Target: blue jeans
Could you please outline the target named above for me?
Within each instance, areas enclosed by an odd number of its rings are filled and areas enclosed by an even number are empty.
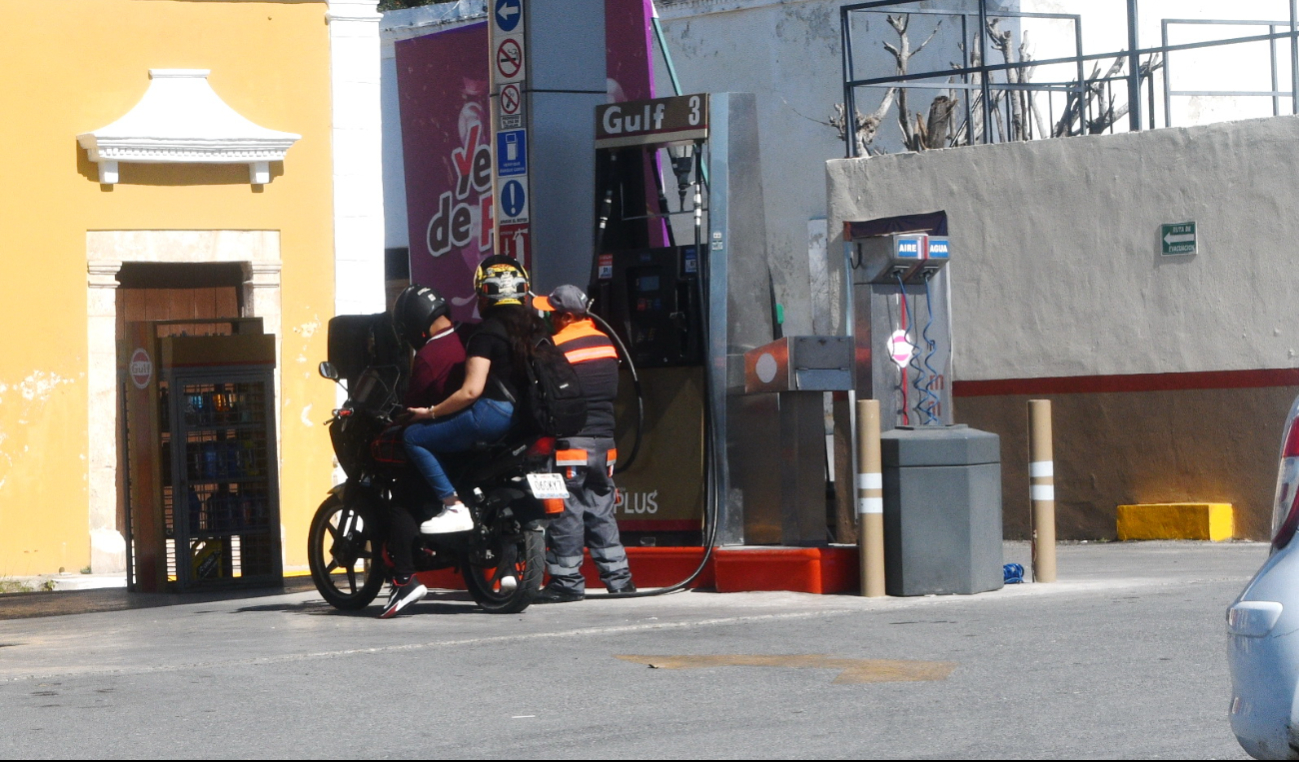
[[[496,442],[508,432],[513,422],[513,405],[508,402],[480,398],[470,407],[448,417],[410,425],[404,430],[403,439],[408,457],[432,488],[439,498],[444,500],[453,496],[456,492],[436,454],[462,452],[472,448],[475,444]]]

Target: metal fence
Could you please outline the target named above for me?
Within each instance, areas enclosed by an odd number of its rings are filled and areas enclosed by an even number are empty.
[[[903,151],[1156,128],[1158,106],[1163,108],[1163,126],[1173,126],[1174,99],[1187,96],[1271,98],[1273,115],[1283,112],[1283,100],[1289,99],[1289,113],[1299,113],[1299,0],[1287,0],[1289,20],[1219,19],[1161,19],[1161,45],[1140,47],[1138,0],[1126,0],[1126,47],[1097,53],[1085,53],[1083,14],[1017,12],[990,8],[988,0],[972,0],[963,8],[951,10],[922,9],[918,0],[875,0],[841,6],[844,105],[836,118],[849,157],[883,152],[873,140],[887,125],[894,106]],[[1264,43],[1269,46],[1270,89],[1174,87],[1170,72],[1177,53]],[[864,48],[860,27],[879,29],[881,25],[857,22],[887,20],[897,38],[883,45],[895,62],[893,74],[861,77],[857,56]],[[1036,59],[1016,37],[1019,26],[1036,21],[1068,25],[1073,51]],[[947,19],[955,20],[961,40],[946,48],[950,67],[910,72],[911,59],[927,47]],[[1170,44],[1170,30],[1194,26],[1265,27],[1268,33]],[[929,38],[915,47],[910,36],[913,18],[938,20]],[[911,111],[910,92],[928,93],[927,109]],[[858,107],[870,100],[875,95],[872,111],[863,114]]]

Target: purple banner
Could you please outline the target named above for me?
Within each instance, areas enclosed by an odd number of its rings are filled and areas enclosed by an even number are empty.
[[[606,61],[610,102],[651,99],[655,97],[652,59],[652,32],[650,20],[652,16],[652,0],[606,0],[606,17],[605,21],[607,54]]]
[[[488,91],[487,26],[483,22],[395,43],[409,222],[411,281],[435,287],[451,300],[454,321],[473,320],[476,306],[473,296],[472,272],[492,248],[491,140]]]
[[[476,320],[471,277],[480,260],[492,253],[491,134],[490,129],[488,31],[486,21],[395,43],[410,239],[410,269],[413,282],[438,288],[452,303],[454,321]],[[654,98],[651,33],[651,0],[606,0],[607,75],[610,101]],[[652,176],[647,176],[647,198],[656,198]],[[662,226],[651,226],[653,238],[663,239]],[[647,171],[658,171],[649,161]]]

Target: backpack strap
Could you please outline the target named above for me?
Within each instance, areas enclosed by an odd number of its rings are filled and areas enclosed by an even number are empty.
[[[500,379],[499,376],[489,373],[489,381],[494,383],[499,392],[513,405],[517,407],[519,403],[515,397],[503,383]]]
[[[480,332],[499,338],[509,342],[509,335],[502,325],[497,320],[482,322],[474,333]],[[518,407],[518,400],[509,390],[495,373],[489,373],[488,381],[514,406]]]

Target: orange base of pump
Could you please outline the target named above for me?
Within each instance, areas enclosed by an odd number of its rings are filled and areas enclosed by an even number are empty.
[[[816,548],[797,548],[774,546],[716,548],[703,573],[688,586],[700,589],[714,589],[718,592],[785,591],[819,594],[856,593],[859,589],[858,552],[856,546],[835,546]],[[634,583],[641,590],[669,586],[681,582],[697,568],[704,552],[702,547],[628,547],[627,554]],[[429,588],[461,590],[466,588],[458,571],[446,569],[416,575]],[[598,571],[588,553],[581,568],[589,589],[594,592],[602,589]]]

